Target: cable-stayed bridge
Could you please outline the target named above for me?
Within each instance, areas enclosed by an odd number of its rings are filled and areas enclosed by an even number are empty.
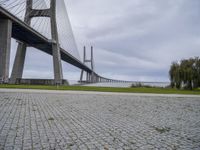
[[[84,62],[81,61],[76,44],[65,5],[64,0],[0,0],[0,80],[5,83],[16,84],[17,80],[22,78],[27,47],[33,47],[53,56],[54,80],[54,84],[63,84],[63,73],[62,69],[61,60],[66,62],[81,69],[82,69],[80,81],[83,81],[87,83],[104,82],[124,82],[122,81],[109,79],[101,76],[94,72],[93,63],[93,50],[91,50],[91,60],[86,60],[84,56]],[[10,54],[11,38],[18,40],[18,45],[14,63],[10,79],[9,81],[9,68]],[[86,65],[86,61],[91,63],[91,68]],[[86,80],[83,79],[83,72],[86,72]],[[42,62],[44,60],[37,60]]]

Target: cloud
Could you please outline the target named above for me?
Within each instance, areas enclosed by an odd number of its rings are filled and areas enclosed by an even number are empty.
[[[79,50],[80,55],[82,58],[82,49],[85,44],[89,48],[90,44],[94,46],[95,62],[95,68],[96,72],[107,77],[125,80],[159,81],[168,81],[168,72],[171,62],[185,58],[200,56],[200,27],[199,29],[200,23],[200,1],[198,0],[167,0],[133,0],[129,1],[119,0],[83,0],[66,0],[66,5]],[[39,77],[41,75],[36,73],[44,71],[43,77],[53,77],[53,73],[51,56],[33,50],[27,53],[27,57],[25,70],[31,70],[29,73],[25,71],[24,76],[30,76],[30,74],[34,74]],[[63,62],[64,74],[67,79],[79,79],[80,70]],[[37,62],[39,59],[46,60],[42,64]],[[35,73],[30,73],[30,72],[36,69]]]
[[[100,1],[95,0],[91,2],[90,0],[80,1],[75,1],[69,0],[67,4],[70,11],[72,23],[75,31],[81,33],[81,39],[79,44],[90,43],[95,45],[96,69],[101,74],[107,73],[109,77],[113,77],[113,73],[119,75],[116,77],[122,77],[133,80],[137,79],[148,80],[152,79],[156,80],[168,81],[168,72],[171,62],[176,60],[200,55],[199,46],[199,39],[200,31],[199,27],[200,23],[199,19],[200,13],[200,2],[196,0],[189,1],[185,0],[171,0],[167,1],[163,0],[159,1],[155,0],[150,1],[148,0],[142,0],[124,1],[120,0]],[[79,39],[79,34],[77,34],[77,39]]]

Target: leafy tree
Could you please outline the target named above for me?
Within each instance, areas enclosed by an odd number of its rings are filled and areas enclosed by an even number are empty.
[[[196,58],[184,59],[179,62],[173,62],[170,68],[169,74],[171,82],[171,87],[173,88],[175,87],[179,89],[182,88],[193,90],[191,89],[200,87],[200,60],[197,56]]]

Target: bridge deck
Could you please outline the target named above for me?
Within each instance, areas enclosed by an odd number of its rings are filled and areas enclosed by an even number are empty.
[[[52,55],[52,50],[51,41],[32,28],[28,25],[19,19],[15,16],[10,13],[2,7],[0,5],[0,18],[7,18],[13,21],[12,30],[12,37],[17,40],[27,43],[29,46],[34,47],[48,54]],[[76,58],[63,49],[61,47],[61,59],[66,62],[70,64],[86,71],[90,73],[92,72],[92,70],[81,62],[81,61]]]

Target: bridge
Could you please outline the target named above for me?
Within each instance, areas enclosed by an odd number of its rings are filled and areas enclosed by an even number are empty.
[[[63,84],[63,73],[62,69],[61,60],[81,69],[81,73],[80,82],[90,83],[105,82],[125,82],[123,81],[110,79],[99,75],[94,70],[93,52],[93,48],[91,48],[91,59],[86,61],[85,51],[84,47],[84,58],[83,63],[80,59],[70,23],[64,2],[64,0],[0,0],[0,66],[0,76],[1,82],[6,83],[16,84],[19,79],[22,79],[23,72],[26,53],[27,47],[33,47],[46,53],[53,56],[54,80],[53,79],[54,84]],[[11,38],[18,40],[18,45],[14,63],[10,79],[9,77],[9,66],[10,58]],[[85,64],[89,62],[92,65],[89,67]],[[83,77],[84,71],[86,74],[85,80]],[[48,31],[42,32],[41,28],[42,28]],[[46,29],[50,28],[49,30]]]

